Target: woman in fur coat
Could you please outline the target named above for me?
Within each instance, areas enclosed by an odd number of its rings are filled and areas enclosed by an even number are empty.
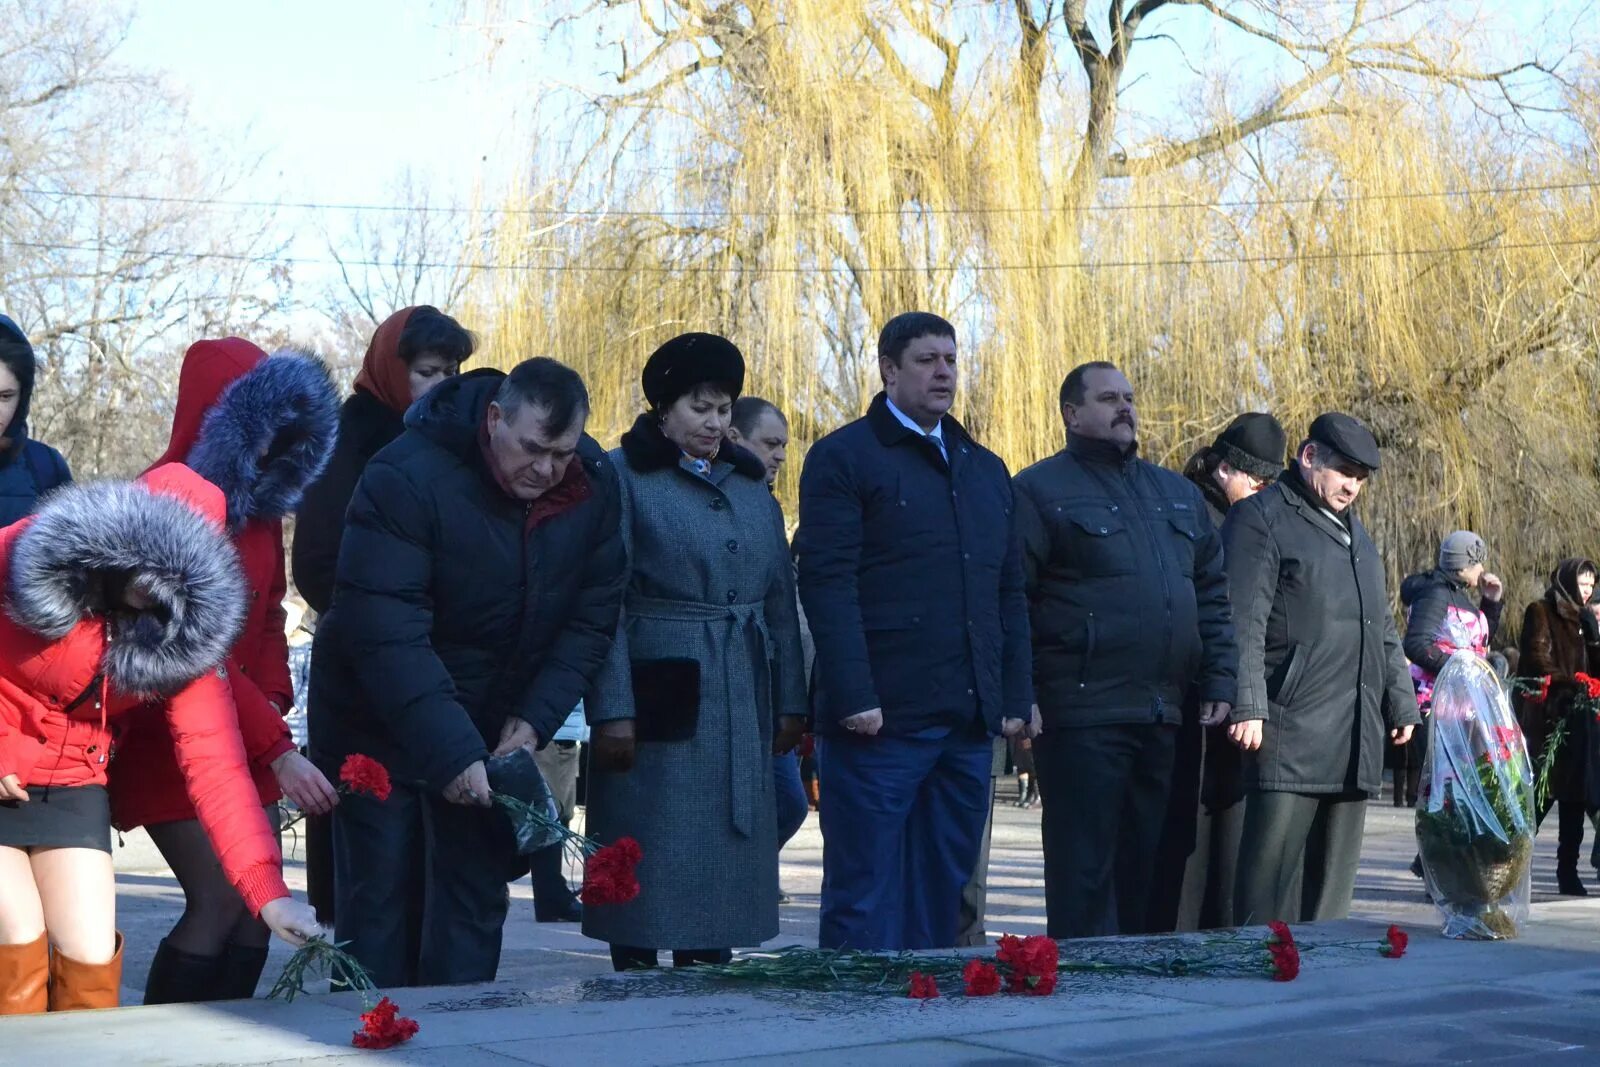
[[[755,945],[778,934],[778,846],[771,756],[793,750],[803,728],[806,700],[793,571],[779,505],[768,489],[762,461],[726,439],[732,404],[742,390],[745,362],[733,343],[710,334],[689,334],[670,340],[652,355],[643,372],[643,390],[652,410],[639,418],[612,456],[621,484],[623,538],[628,550],[629,578],[616,640],[585,709],[593,730],[593,764],[587,788],[589,834],[606,843],[631,835],[642,848],[637,899],[583,910],[583,933],[609,943],[616,970],[655,966],[659,949],[673,950],[675,964],[727,961],[732,946]]]
[[[171,731],[174,760],[229,884],[247,909],[293,945],[317,929],[313,912],[288,896],[275,837],[250,781],[222,663],[245,615],[246,595],[236,555],[222,531],[223,494],[181,465],[154,469],[137,483],[107,483],[63,489],[34,516],[0,531],[0,576],[5,598],[0,620],[0,1015],[117,1006],[123,941],[116,929],[106,772],[114,741],[112,727],[155,698]]]
[[[285,794],[302,810],[328,812],[337,798],[328,780],[294,747],[284,715],[293,704],[283,606],[286,587],[282,521],[326,463],[336,435],[338,397],[325,365],[308,355],[285,351],[271,357],[245,339],[230,338],[195,342],[184,356],[171,441],[159,463],[183,463],[223,491],[226,502],[226,529],[240,555],[248,593],[245,623],[225,663],[260,804],[273,806]],[[158,948],[147,978],[145,1004],[253,997],[267,954],[268,934],[220,872],[210,843],[184,790],[164,709],[154,704],[128,718],[110,774],[113,821],[123,831],[145,826],[185,891],[185,913]]]

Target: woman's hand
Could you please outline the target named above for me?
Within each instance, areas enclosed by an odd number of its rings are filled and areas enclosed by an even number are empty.
[[[17,775],[9,774],[0,778],[0,800],[26,802],[30,799],[26,790],[21,784]]]
[[[315,815],[326,815],[338,802],[337,791],[314,764],[296,750],[290,750],[273,761],[270,766],[284,795],[300,809]]]
[[[260,918],[276,935],[292,946],[298,948],[311,938],[326,933],[317,920],[315,910],[309,905],[295,900],[291,897],[281,897],[268,902],[261,908]]]

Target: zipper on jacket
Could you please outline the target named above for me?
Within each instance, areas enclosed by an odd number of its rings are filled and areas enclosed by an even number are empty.
[[[1093,612],[1088,612],[1086,619],[1086,628],[1085,649],[1080,667],[1079,688],[1084,689],[1087,685],[1089,670],[1096,648],[1096,626]]]

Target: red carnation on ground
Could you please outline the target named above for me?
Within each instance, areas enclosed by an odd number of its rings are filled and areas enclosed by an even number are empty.
[[[1591,699],[1600,699],[1600,679],[1581,672],[1575,675],[1575,680],[1586,689],[1587,696]]]
[[[1030,993],[1034,995],[1047,995],[1053,991],[1059,964],[1059,947],[1053,939],[1042,935],[1033,935],[1026,938],[1004,935],[999,940],[998,960],[1010,969],[1008,988],[1011,993]]]
[[[1407,934],[1396,925],[1390,925],[1387,931],[1385,940],[1379,947],[1380,954],[1388,958],[1395,959],[1402,958],[1407,948],[1409,939]]]
[[[1289,927],[1284,921],[1272,921],[1268,925],[1272,935],[1268,940],[1270,944],[1294,946],[1295,942]]]
[[[1038,996],[1048,996],[1053,994],[1056,988],[1058,977],[1057,973],[1031,977],[1024,991],[1029,995]]]
[[[1269,946],[1273,972],[1273,980],[1283,982],[1292,981],[1298,976],[1300,964],[1298,948],[1291,941],[1286,943],[1274,943]]]
[[[361,754],[350,754],[343,763],[339,775],[341,784],[354,793],[365,793],[380,801],[387,801],[393,788],[388,772],[380,762]]]
[[[639,896],[640,886],[636,876],[636,868],[642,857],[642,849],[633,837],[624,837],[611,844],[603,847],[588,857],[585,866],[584,882],[580,894],[580,900],[587,905],[599,905],[625,903]]]
[[[373,1009],[360,1015],[364,1028],[353,1033],[352,1044],[357,1047],[367,1049],[384,1049],[393,1047],[407,1041],[419,1031],[419,1025],[415,1020],[399,1016],[397,1005],[387,997],[383,997]]]
[[[1002,984],[997,970],[992,964],[978,959],[968,961],[963,971],[965,995],[971,997],[991,996],[999,993]]]
[[[940,996],[935,977],[915,971],[910,974],[910,985],[908,995],[911,999],[928,999]]]

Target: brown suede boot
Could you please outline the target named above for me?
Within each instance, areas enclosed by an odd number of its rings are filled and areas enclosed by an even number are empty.
[[[115,951],[111,960],[103,964],[85,964],[72,959],[57,951],[51,954],[50,969],[49,1008],[50,1012],[119,1007],[123,938],[119,931],[116,935]]]
[[[46,934],[41,934],[37,940],[29,944],[0,945],[0,1016],[39,1013],[47,1010],[48,952]]]

